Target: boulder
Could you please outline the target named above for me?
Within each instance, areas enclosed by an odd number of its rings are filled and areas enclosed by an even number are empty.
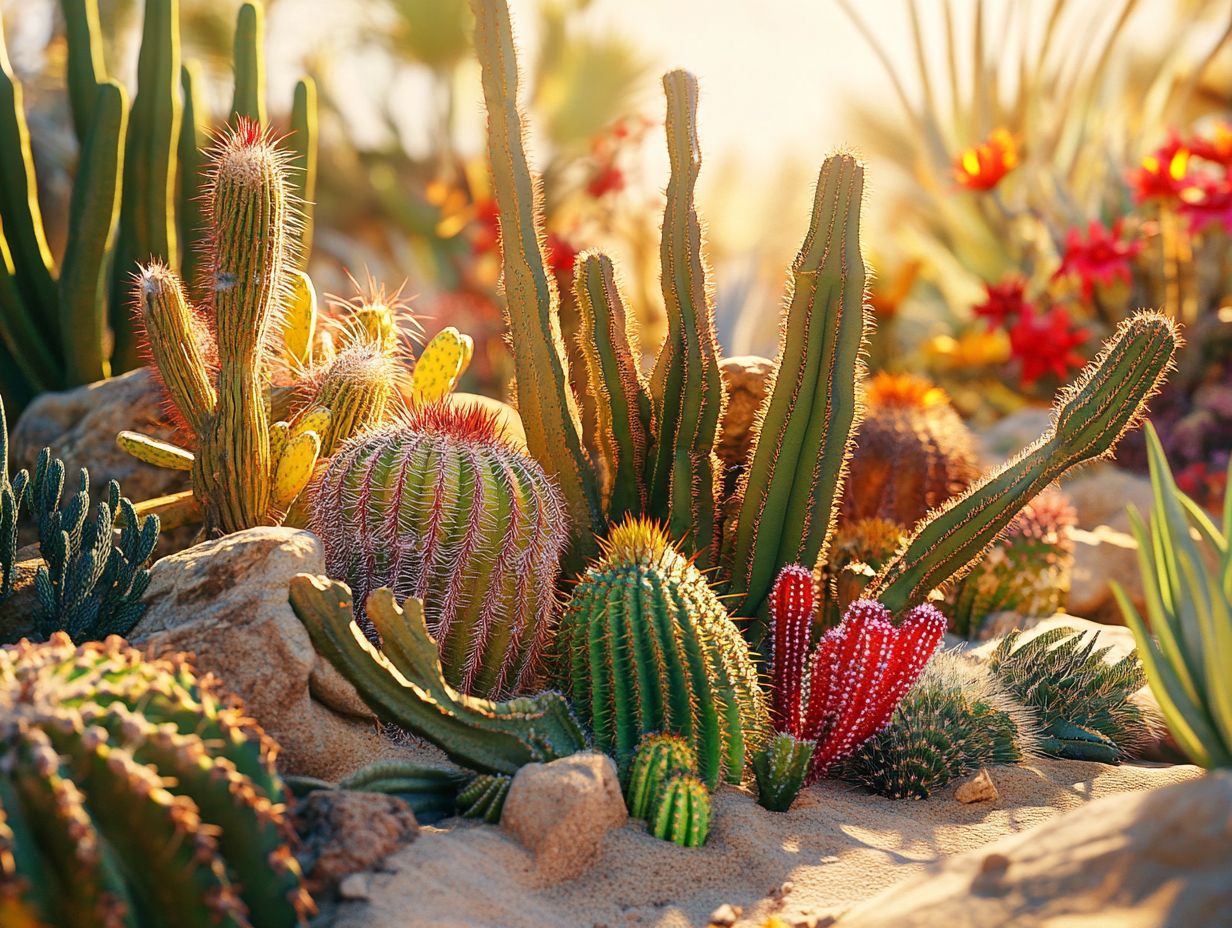
[[[999,464],[1036,440],[1051,424],[1051,409],[1047,407],[1028,407],[1009,414],[977,435],[981,462],[988,466]]]
[[[1223,923],[1232,909],[1232,884],[1227,863],[1232,859],[1232,771],[1224,771],[1142,793],[1106,797],[1029,831],[1004,838],[981,849],[944,860],[847,911],[836,922],[837,928],[907,928],[942,925],[954,928],[1042,925],[1093,928],[1116,924],[1144,928],[1172,928]]]
[[[150,606],[129,639],[154,654],[183,651],[195,653],[197,669],[218,675],[225,688],[242,698],[248,711],[280,745],[279,766],[282,772],[337,780],[372,759],[381,749],[374,718],[350,684],[326,661],[315,653],[307,632],[288,603],[288,582],[299,572],[324,573],[324,553],[318,537],[306,531],[262,526],[206,542],[155,562],[145,600]]]
[[[385,857],[414,840],[420,830],[411,807],[397,796],[369,792],[317,790],[297,801],[293,810],[293,822],[302,842],[295,852],[306,878],[308,891],[318,899],[342,882],[343,878],[370,869]],[[355,897],[353,892],[342,895]]]
[[[625,824],[627,813],[614,763],[605,755],[587,752],[556,760],[546,764],[529,764],[521,768],[513,779],[502,813],[501,825],[533,854],[537,879],[545,884],[576,877],[585,871],[598,859],[606,832]]]
[[[35,581],[38,570],[44,564],[39,545],[27,545],[17,550],[10,576],[11,590],[9,596],[0,602],[0,645],[13,643],[24,637],[34,638],[37,634],[36,617],[39,604]]]
[[[721,421],[716,451],[720,459],[728,466],[737,466],[745,463],[751,450],[754,420],[772,383],[775,369],[773,362],[767,358],[749,355],[724,358],[720,364],[721,374],[728,401]]]

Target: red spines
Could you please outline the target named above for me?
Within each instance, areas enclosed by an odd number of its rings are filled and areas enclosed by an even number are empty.
[[[772,718],[776,729],[800,737],[802,692],[807,668],[811,628],[815,601],[813,576],[811,570],[798,565],[789,565],[780,572],[771,591],[770,604],[773,644],[771,669],[773,693]]]

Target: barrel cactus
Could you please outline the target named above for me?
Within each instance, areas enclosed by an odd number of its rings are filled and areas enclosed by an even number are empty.
[[[435,404],[413,410],[403,421],[368,432],[344,444],[329,462],[312,497],[311,527],[324,541],[330,575],[346,581],[360,604],[377,588],[390,587],[398,599],[422,598],[430,631],[437,640],[447,682],[472,695],[497,697],[532,689],[551,633],[559,559],[567,537],[563,504],[557,489],[538,464],[498,435],[496,419],[475,407],[461,409]]]
[[[560,680],[579,714],[593,726],[595,747],[615,756],[619,765],[626,764],[646,732],[672,732],[684,736],[695,750],[701,778],[713,789],[722,775],[739,783],[748,751],[759,746],[768,729],[768,712],[747,644],[701,572],[671,545],[662,529],[647,520],[633,519],[614,527],[606,541],[603,556],[587,570],[576,587],[562,621],[558,639]]]
[[[117,637],[76,647],[65,634],[56,634],[47,644],[20,643],[0,651],[0,924],[41,926],[215,926],[277,928],[302,924],[312,908],[287,840],[291,833],[285,817],[283,787],[274,770],[274,746],[239,709],[223,705],[209,682],[198,678],[181,659],[147,660]]]
[[[648,823],[650,832],[659,839],[672,842],[684,847],[701,847],[708,837],[711,818],[711,804],[710,795],[704,783],[696,777],[689,774],[678,773],[670,778],[658,796],[650,814]]]
[[[647,819],[671,776],[680,773],[695,774],[697,769],[696,757],[688,741],[679,735],[654,733],[645,736],[640,743],[629,768],[625,793],[626,804],[630,815],[636,818]]]

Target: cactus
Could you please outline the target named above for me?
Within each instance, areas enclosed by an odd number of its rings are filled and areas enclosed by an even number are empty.
[[[565,611],[557,637],[559,678],[580,716],[592,726],[596,748],[614,756],[621,767],[628,762],[644,733],[669,732],[685,736],[696,754],[700,775],[712,789],[723,775],[732,783],[740,780],[747,753],[759,746],[768,728],[767,712],[755,669],[739,631],[697,567],[673,548],[661,528],[645,520],[630,520],[613,529],[605,542],[603,555],[580,579]]]
[[[411,402],[415,405],[423,405],[440,401],[453,391],[470,362],[474,346],[472,339],[452,326],[448,326],[440,331],[425,347],[415,364],[411,378]]]
[[[496,420],[484,411],[432,405],[413,410],[403,422],[364,434],[345,445],[330,461],[313,496],[311,527],[324,540],[329,574],[344,579],[361,599],[379,587],[390,586],[397,596],[422,598],[449,683],[473,695],[498,696],[527,690],[537,681],[543,652],[551,633],[559,559],[566,540],[563,503],[556,488],[533,460],[498,436]]]
[[[292,831],[284,818],[284,790],[274,770],[274,746],[241,710],[222,702],[209,681],[197,678],[183,659],[147,660],[116,637],[77,647],[59,633],[46,644],[23,643],[0,650],[0,700],[6,720],[0,735],[0,898],[6,924],[57,925],[295,926],[304,923],[312,908],[287,840]]]
[[[858,429],[841,514],[844,523],[877,517],[910,527],[948,499],[962,492],[978,475],[973,437],[951,405],[945,392],[928,381],[912,375],[879,373],[865,385],[865,414]]]
[[[836,776],[859,783],[888,799],[928,798],[936,788],[985,766],[1017,763],[1039,752],[1038,724],[1032,714],[998,684],[987,668],[948,651],[935,654],[919,680],[905,696],[888,723],[836,768]]]
[[[477,819],[490,824],[499,824],[505,801],[512,783],[512,777],[508,775],[480,774],[472,778],[459,792],[457,798],[458,813],[465,818]]]
[[[907,531],[899,523],[875,517],[839,525],[827,554],[826,563],[821,568],[823,596],[819,618],[822,625],[827,628],[837,625],[848,605],[864,596],[864,591],[884,566],[896,553],[907,536]]]
[[[798,738],[788,732],[780,732],[773,737],[767,746],[753,756],[752,765],[757,786],[757,802],[770,811],[785,812],[789,810],[808,776],[816,744],[812,741]]]
[[[584,735],[560,694],[551,693],[496,702],[464,695],[445,682],[435,642],[427,630],[422,601],[408,597],[399,608],[390,589],[377,590],[369,596],[365,610],[383,644],[379,652],[355,624],[350,591],[344,584],[301,573],[291,581],[290,604],[310,634],[315,650],[332,663],[356,688],[362,698],[383,722],[398,726],[435,744],[456,764],[481,773],[513,775],[525,763],[547,762],[585,749]]]
[[[8,467],[8,431],[4,400],[0,397],[0,603],[12,593],[13,570],[16,563],[19,537],[18,530],[22,506],[26,499],[26,492],[29,481],[29,473],[23,469],[10,479]]]
[[[711,799],[705,783],[695,776],[677,773],[668,780],[652,808],[648,822],[650,833],[661,840],[670,841],[683,847],[702,847],[708,836],[711,817]]]
[[[1154,740],[1161,726],[1155,711],[1131,697],[1146,684],[1145,670],[1134,652],[1113,663],[1105,659],[1111,647],[1097,648],[1098,636],[1063,627],[1050,630],[1023,642],[1017,630],[1002,638],[989,659],[989,668],[998,683],[1040,718],[1040,751],[1050,756],[1115,764]]]
[[[1232,767],[1232,691],[1228,671],[1232,659],[1232,492],[1226,495],[1221,526],[1217,524],[1177,487],[1157,434],[1148,423],[1146,439],[1154,499],[1149,530],[1140,512],[1130,507],[1131,528],[1138,543],[1138,556],[1145,595],[1148,626],[1119,583],[1112,587],[1137,644],[1144,671],[1178,746],[1195,764],[1209,769]]]
[[[808,670],[807,662],[810,647],[815,606],[815,584],[812,571],[798,565],[789,565],[781,571],[771,592],[770,609],[772,631],[771,679],[775,682],[771,689],[772,703],[772,720],[777,731],[796,731],[801,722],[799,715],[803,705],[803,691]]]
[[[302,797],[314,791],[349,791],[382,793],[395,796],[407,802],[419,823],[426,824],[451,816],[457,811],[461,791],[468,778],[466,773],[457,769],[398,758],[375,761],[361,768],[335,784],[312,777],[294,776],[283,777],[286,786],[296,797]]]
[[[1074,546],[1070,530],[1076,523],[1076,512],[1063,493],[1050,489],[1025,506],[1010,524],[1005,534],[975,567],[953,587],[946,603],[952,631],[967,638],[975,637],[984,619],[993,612],[1011,611],[1024,618],[1051,616],[1060,609],[1069,588]]]
[[[698,770],[697,759],[692,747],[683,736],[667,733],[650,733],[642,738],[629,766],[625,794],[626,803],[630,816],[648,820],[669,779],[679,773],[696,774]]]
[[[196,139],[200,110],[194,98],[191,71],[180,66],[179,0],[147,0],[137,64],[137,92],[130,110],[124,88],[107,76],[97,0],[61,0],[67,36],[67,89],[80,156],[71,196],[68,245],[58,268],[46,241],[21,84],[14,77],[0,35],[0,228],[0,359],[6,368],[0,382],[9,401],[21,406],[38,391],[67,388],[137,366],[140,360],[130,307],[130,279],[138,261],[156,260],[175,267],[182,243],[195,243],[200,222],[193,197],[202,185]],[[294,116],[297,163],[309,171],[315,158],[314,97],[297,94]],[[191,251],[181,267],[187,280],[196,281]]]

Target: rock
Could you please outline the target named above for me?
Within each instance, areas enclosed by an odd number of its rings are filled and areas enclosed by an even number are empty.
[[[726,358],[720,362],[721,374],[727,395],[727,403],[721,423],[716,451],[721,460],[729,466],[744,464],[751,450],[753,435],[752,425],[773,379],[774,363],[766,358],[751,355]]]
[[[12,429],[10,453],[15,467],[33,468],[42,448],[48,446],[65,462],[68,484],[75,486],[77,469],[87,467],[96,494],[111,479],[117,480],[124,495],[137,502],[185,489],[188,485],[188,474],[154,467],[138,461],[116,446],[116,434],[125,429],[136,430],[162,440],[177,441],[175,431],[164,414],[164,394],[153,372],[143,368],[109,379],[62,392],[44,393],[33,400]]]
[[[493,415],[497,420],[499,432],[519,447],[526,448],[525,428],[516,409],[508,404],[492,398],[473,393],[453,393],[448,396],[449,404],[463,409],[478,408]]]
[[[545,764],[529,764],[521,768],[513,779],[500,822],[534,857],[537,878],[545,884],[579,876],[598,859],[606,832],[625,824],[627,813],[614,763],[609,757],[596,753],[580,753]]]
[[[411,807],[398,797],[380,793],[320,790],[312,792],[296,803],[293,813],[295,827],[302,840],[297,855],[311,894],[319,896],[337,884],[341,897],[349,899],[367,898],[367,878],[360,874],[417,837],[419,827]]]
[[[1130,529],[1126,508],[1133,504],[1142,514],[1148,514],[1153,503],[1153,495],[1149,478],[1143,475],[1128,472],[1109,464],[1101,463],[1081,471],[1064,485],[1076,511],[1080,528],[1091,529],[1104,525],[1126,532]]]
[[[1219,771],[1194,780],[1139,793],[1107,797],[1028,831],[1010,836],[981,849],[941,861],[851,909],[838,919],[837,928],[911,928],[940,925],[956,928],[996,925],[1042,925],[1090,928],[1119,924],[1143,928],[1172,928],[1223,923],[1232,909],[1232,884],[1227,865],[1232,856],[1232,771]]]
[[[242,698],[248,711],[280,745],[279,766],[283,772],[336,780],[369,761],[381,749],[374,718],[350,684],[313,649],[308,633],[288,604],[289,580],[299,572],[324,573],[324,554],[319,539],[307,531],[262,526],[200,544],[155,563],[145,600],[149,607],[129,638],[154,654],[181,651],[194,652],[198,669],[216,674],[227,689]]]
[[[35,584],[35,578],[39,567],[44,564],[38,545],[27,545],[17,550],[10,576],[11,588],[10,595],[0,603],[0,644],[14,643],[24,637],[34,637],[36,633],[36,617],[39,604]]]
[[[1131,535],[1108,526],[1097,526],[1094,530],[1070,529],[1075,545],[1071,581],[1066,607],[1068,611],[1107,624],[1124,625],[1123,616],[1112,591],[1112,582],[1119,583],[1141,613],[1144,608],[1144,595],[1139,567],[1136,541]]]
[[[735,925],[743,912],[743,908],[725,903],[720,906],[709,916],[708,925],[717,928],[730,928]]]
[[[986,768],[981,768],[978,774],[958,786],[955,792],[955,799],[959,802],[965,804],[988,801],[993,801],[999,798],[999,794]]]
[[[1049,427],[1051,420],[1051,409],[1046,407],[1028,407],[1011,414],[979,433],[978,440],[981,460],[987,465],[999,464],[1034,441]]]

